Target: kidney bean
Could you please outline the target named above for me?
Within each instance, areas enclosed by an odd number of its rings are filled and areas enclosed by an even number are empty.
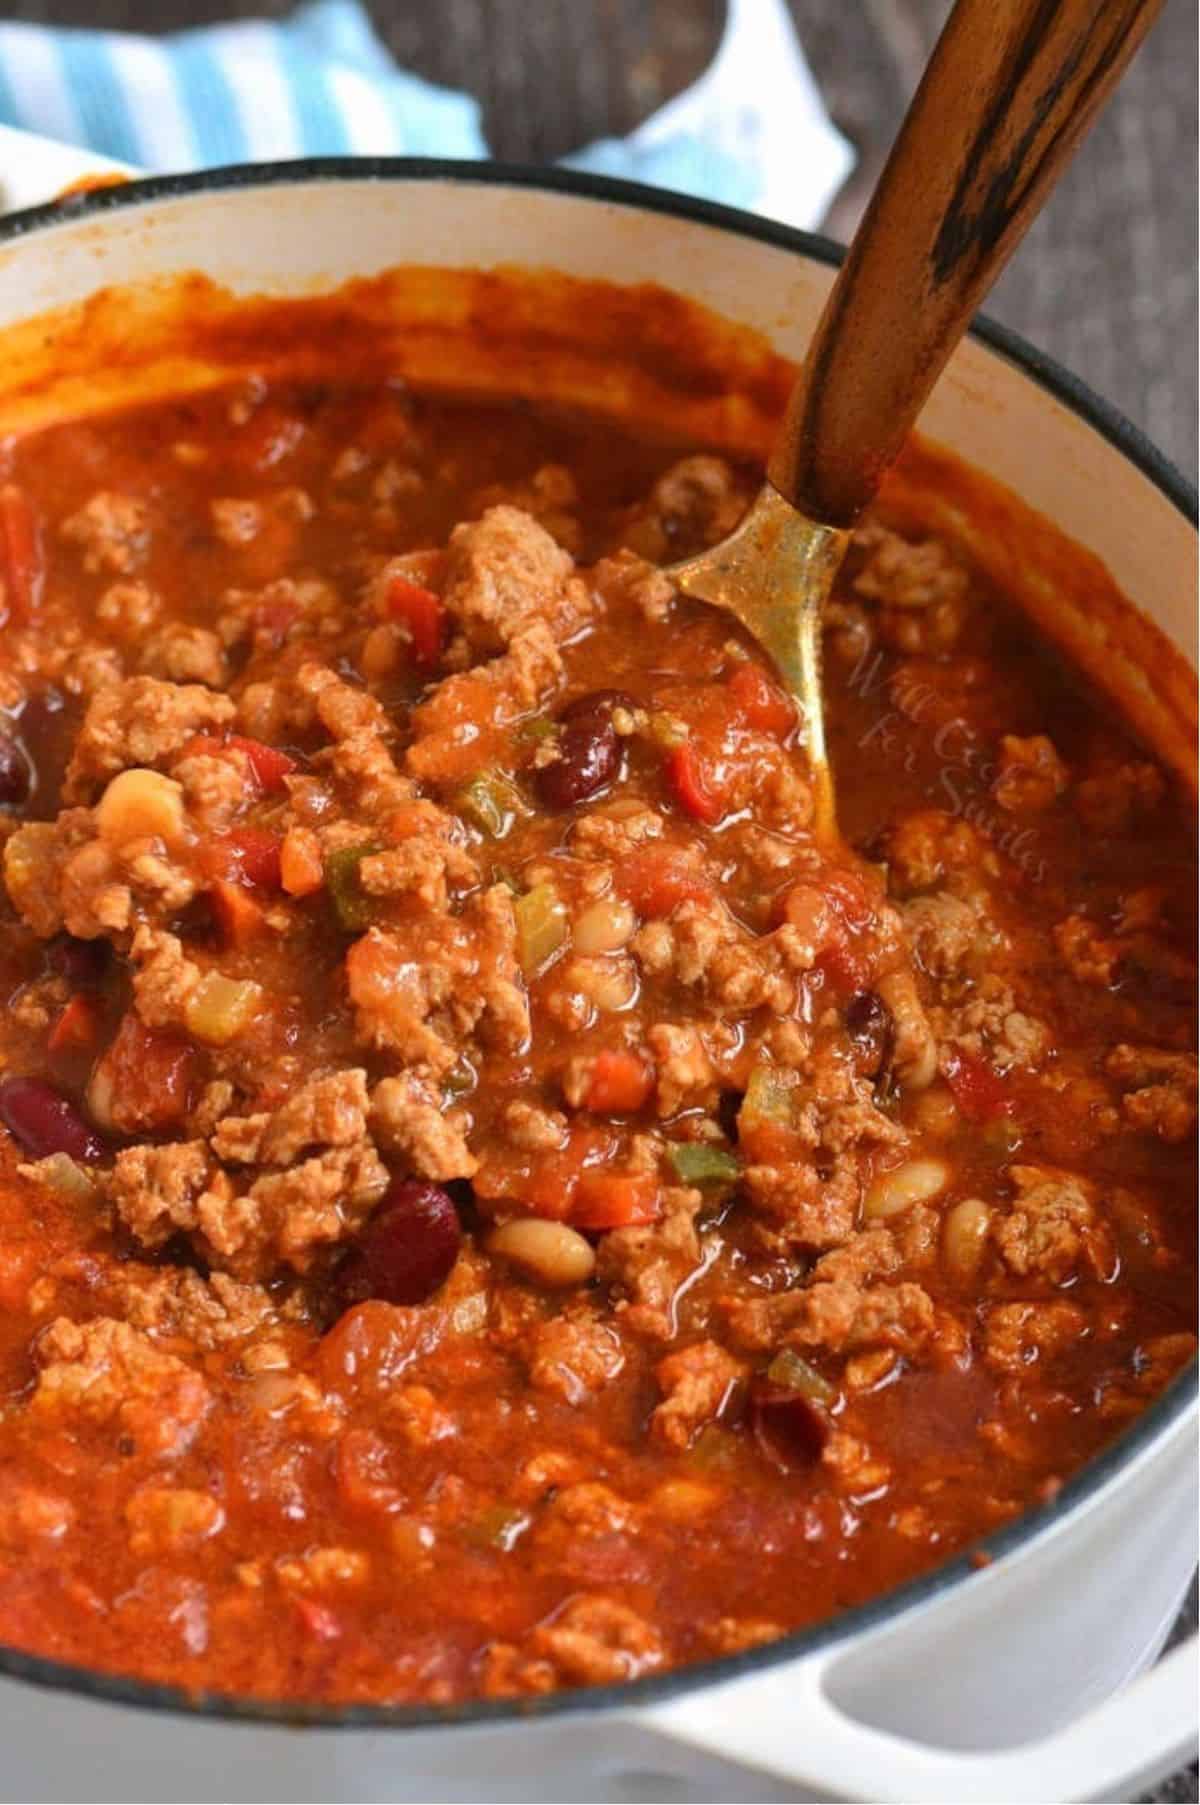
[[[45,950],[46,961],[52,971],[65,979],[75,991],[95,988],[102,982],[110,963],[111,947],[109,942],[102,940],[84,940],[63,932],[48,943]]]
[[[0,1081],[0,1119],[27,1154],[37,1160],[58,1153],[65,1153],[75,1160],[91,1161],[102,1157],[105,1151],[104,1141],[86,1122],[76,1105],[47,1081],[31,1077],[10,1077]]]
[[[614,711],[619,708],[631,712],[637,710],[638,704],[629,694],[617,689],[605,689],[586,693],[565,706],[558,717],[563,724],[593,720],[609,722]]]
[[[549,809],[564,810],[595,796],[616,777],[621,759],[620,741],[610,721],[595,714],[567,722],[560,730],[557,759],[535,771],[535,784],[540,801]]]
[[[440,1186],[418,1180],[396,1178],[367,1225],[359,1245],[348,1256],[337,1274],[337,1290],[343,1308],[371,1299],[410,1306],[424,1301],[444,1282],[456,1262],[463,1234],[455,1203]]]
[[[858,992],[849,999],[843,1012],[844,1025],[861,1058],[863,1071],[881,1076],[889,1073],[894,1036],[894,1024],[891,1012],[875,991],[864,990]]]
[[[764,1378],[755,1381],[751,1391],[749,1406],[750,1423],[757,1444],[767,1459],[782,1472],[790,1472],[809,1466],[819,1457],[829,1437],[830,1423],[827,1412],[810,1397],[797,1390],[777,1385]]]
[[[32,771],[28,757],[19,741],[12,735],[0,731],[0,807],[16,807],[26,801],[32,787]]]

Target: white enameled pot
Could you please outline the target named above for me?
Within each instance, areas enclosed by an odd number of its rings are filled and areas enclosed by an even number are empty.
[[[453,1710],[312,1712],[193,1700],[0,1650],[0,1796],[9,1800],[647,1800],[651,1799],[956,1800],[1129,1800],[1196,1750],[1197,1666],[1194,1640],[1148,1671],[1178,1610],[1196,1560],[1196,1385],[1194,1368],[1052,1503],[995,1536],[986,1566],[962,1558],[875,1604],[769,1648],[631,1687]],[[201,269],[238,292],[308,293],[397,265],[528,265],[619,283],[659,282],[767,335],[785,355],[800,355],[830,280],[831,247],[743,216],[612,183],[467,165],[341,162],[231,171],[143,183],[0,220],[0,328],[81,301],[98,288]],[[922,430],[1010,489],[1092,553],[1195,665],[1195,537],[1187,487],[1132,429],[1059,370],[991,328],[962,347],[927,407]],[[83,170],[72,153],[0,130],[0,196],[28,208]]]

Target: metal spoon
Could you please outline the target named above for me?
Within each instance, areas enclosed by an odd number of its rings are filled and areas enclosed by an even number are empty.
[[[821,615],[856,521],[875,493],[952,351],[1160,10],[1163,0],[957,0],[822,313],[760,492],[737,530],[720,544],[670,568],[678,588],[732,613],[765,648],[800,705],[814,786],[815,832],[827,841],[836,837],[835,792],[824,740],[820,660]]]

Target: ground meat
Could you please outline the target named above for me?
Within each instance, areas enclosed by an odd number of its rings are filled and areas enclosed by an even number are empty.
[[[817,1250],[835,1247],[847,1238],[856,1224],[862,1186],[853,1163],[842,1159],[831,1162],[831,1169],[819,1173],[815,1164],[807,1161],[784,1165],[749,1164],[742,1172],[747,1203],[761,1219],[764,1242],[769,1246]]]
[[[406,754],[406,766],[413,777],[436,783],[468,775],[478,763],[478,722],[481,717],[498,730],[510,725],[547,700],[562,681],[565,667],[550,627],[536,619],[514,639],[506,652],[482,667],[445,678],[412,715],[414,738]]]
[[[137,676],[103,690],[91,701],[74,746],[62,791],[66,802],[89,800],[110,778],[128,767],[166,767],[192,737],[226,728],[235,717],[234,701],[199,684],[174,684],[149,676]]]
[[[220,1176],[206,1143],[199,1141],[130,1147],[119,1152],[104,1185],[120,1219],[143,1247],[155,1249],[164,1245],[177,1230],[190,1231],[199,1222],[199,1204],[210,1195],[209,1185],[219,1186],[227,1199],[233,1188]]]
[[[253,650],[274,653],[285,644],[310,644],[314,639],[331,638],[343,629],[347,614],[338,592],[322,578],[283,576],[256,590],[229,589],[223,594],[216,629],[224,645],[230,649],[250,641]],[[288,724],[289,711],[296,706],[296,698],[271,683],[256,683],[244,690],[240,703],[245,731],[272,743]]]
[[[687,1448],[698,1428],[722,1415],[745,1373],[743,1364],[729,1355],[717,1342],[706,1340],[681,1349],[662,1360],[655,1369],[655,1377],[664,1398],[652,1413],[650,1425],[651,1435],[666,1446],[678,1449]]]
[[[616,862],[663,835],[665,823],[661,814],[643,804],[622,800],[578,815],[571,827],[571,849],[580,858],[594,858]],[[689,847],[690,859],[700,875],[699,856]]]
[[[1017,1008],[1013,990],[998,973],[984,973],[969,1001],[956,1008],[931,1010],[931,1019],[939,1039],[987,1061],[1002,1072],[1015,1068],[1036,1070],[1051,1050],[1051,1035],[1047,1026]]]
[[[765,1005],[779,1014],[789,1013],[796,996],[795,980],[781,969],[784,946],[771,935],[758,939],[739,926],[719,901],[684,901],[669,920],[648,922],[633,939],[632,949],[648,977],[672,977],[678,984],[696,989],[716,1003],[741,1013]]]
[[[68,653],[64,659],[59,680],[63,689],[70,695],[90,700],[97,692],[121,681],[125,674],[124,662],[120,653],[109,647],[85,645]]]
[[[1194,1054],[1121,1044],[1112,1049],[1105,1062],[1105,1070],[1124,1092],[1122,1107],[1128,1120],[1138,1129],[1171,1143],[1186,1141],[1194,1131],[1197,1113],[1197,1060]]]
[[[646,504],[632,515],[625,529],[625,542],[637,552],[657,563],[666,563],[689,551],[713,544],[729,535],[740,521],[750,499],[750,492],[725,459],[700,453],[683,458],[666,471],[655,484]]]
[[[291,1165],[302,1153],[317,1147],[345,1147],[365,1137],[368,1100],[365,1071],[351,1067],[311,1079],[272,1112],[243,1117],[226,1116],[212,1137],[212,1147],[222,1161],[280,1167]]]
[[[1069,773],[1050,739],[1043,734],[1027,738],[1005,735],[1002,739],[998,774],[993,783],[992,792],[1000,806],[1014,814],[1032,814],[1045,812],[1068,787]]]
[[[676,1331],[674,1304],[676,1293],[702,1262],[701,1250],[694,1221],[703,1201],[699,1190],[672,1188],[664,1192],[661,1218],[648,1226],[617,1229],[602,1238],[597,1249],[597,1276],[614,1288],[621,1317],[633,1330],[652,1339],[670,1340]]]
[[[182,943],[175,935],[143,925],[135,933],[129,954],[134,965],[133,988],[139,1016],[148,1025],[158,1028],[185,1023],[188,1006],[203,977],[202,969],[184,954]]]
[[[465,847],[455,844],[443,833],[418,832],[398,846],[364,859],[359,868],[359,879],[363,889],[372,895],[411,895],[432,911],[443,912],[447,909],[450,889],[462,890],[477,885],[481,876],[476,861]]]
[[[1079,982],[1105,988],[1110,988],[1115,981],[1122,954],[1120,943],[1104,933],[1093,923],[1080,915],[1072,915],[1054,926],[1054,939],[1066,967]]]
[[[987,1362],[1001,1372],[1017,1374],[1034,1364],[1050,1359],[1076,1342],[1086,1329],[1087,1321],[1083,1311],[1071,1303],[1057,1300],[1043,1303],[1017,1302],[993,1305],[986,1312],[984,1331],[984,1351]]]
[[[856,595],[880,604],[879,626],[882,638],[897,649],[910,654],[935,654],[947,652],[957,643],[966,617],[968,573],[943,543],[932,539],[914,545],[876,522],[869,522],[857,530],[854,537],[854,562],[864,559],[851,582]]]
[[[649,623],[660,623],[665,620],[677,593],[674,584],[664,571],[624,548],[614,556],[601,560],[592,570],[591,577],[595,588],[607,603],[631,602]]]
[[[1095,1187],[1065,1171],[1029,1165],[1015,1165],[1008,1172],[1017,1194],[1008,1212],[993,1223],[993,1238],[1009,1270],[1022,1277],[1035,1274],[1059,1285],[1072,1276],[1081,1262],[1085,1262],[1094,1275],[1102,1278],[1112,1269],[1112,1239],[1098,1220],[1095,1204]]]
[[[204,1248],[214,1263],[245,1279],[266,1278],[282,1265],[302,1273],[310,1269],[318,1252],[353,1238],[387,1188],[390,1176],[367,1139],[354,1145],[328,1149],[286,1170],[263,1173],[242,1197],[224,1197],[214,1191],[198,1201],[196,1216]]]
[[[63,521],[60,531],[63,538],[81,549],[85,569],[90,572],[105,570],[123,576],[139,569],[148,551],[150,512],[146,503],[132,496],[104,490],[94,495],[80,510]]]
[[[474,1032],[488,1042],[513,1051],[524,1045],[529,1033],[529,1006],[516,957],[516,931],[511,892],[502,884],[473,897],[459,918],[439,917],[387,931],[374,928],[351,948],[346,960],[349,988],[361,1036],[371,1045],[397,1054],[406,1065],[442,1077],[456,1065],[464,1039]]]
[[[446,1113],[438,1094],[414,1075],[406,1074],[381,1080],[371,1097],[371,1120],[373,1133],[380,1147],[390,1155],[400,1159],[418,1176],[441,1182],[472,1178],[480,1163],[470,1151],[461,1128]]]
[[[257,788],[249,758],[240,748],[227,747],[219,755],[198,751],[176,761],[170,766],[171,776],[183,786],[185,804],[189,818],[199,828],[207,832],[220,832],[228,828],[243,809],[256,798]]]
[[[349,1239],[356,1233],[387,1187],[388,1173],[366,1136],[348,1145],[333,1145],[284,1170],[264,1170],[243,1192],[216,1162],[208,1146],[200,1141],[122,1149],[105,1184],[121,1221],[144,1247],[159,1248],[176,1232],[186,1233],[208,1263],[245,1281],[267,1278],[282,1265],[302,1273],[310,1267],[317,1251]],[[331,1132],[343,1132],[347,1118],[341,1112]]]
[[[33,1352],[40,1373],[30,1406],[33,1411],[61,1418],[78,1416],[113,1429],[132,1444],[131,1453],[167,1458],[184,1452],[210,1405],[210,1392],[202,1377],[179,1359],[156,1348],[149,1338],[123,1322],[101,1317],[82,1325],[60,1316],[38,1336]]]
[[[413,795],[412,785],[397,770],[388,745],[394,734],[389,718],[376,698],[344,681],[330,667],[306,662],[295,675],[295,692],[310,702],[317,721],[335,743],[316,762],[328,766],[349,802],[367,818],[378,819],[408,803]]]
[[[765,1296],[731,1297],[722,1300],[722,1314],[739,1346],[755,1352],[771,1351],[786,1342],[827,1347],[836,1353],[879,1344],[913,1350],[926,1340],[933,1322],[933,1305],[919,1286],[873,1283],[897,1271],[904,1257],[891,1231],[878,1226],[853,1235],[843,1246],[825,1254],[815,1263],[808,1285]]]
[[[479,521],[460,524],[450,535],[444,601],[448,613],[463,631],[475,657],[502,652],[535,620],[547,623],[556,637],[568,637],[585,619],[591,603],[586,587],[575,577],[573,561],[533,517],[507,505],[489,508]]]
[[[208,629],[183,623],[169,623],[158,629],[144,642],[139,661],[142,672],[178,683],[200,683],[215,688],[223,687],[227,679],[228,671],[224,650],[217,634]]]
[[[585,1305],[575,1305],[540,1323],[532,1335],[528,1360],[530,1381],[537,1390],[555,1395],[570,1405],[578,1405],[617,1377],[625,1362],[619,1333],[594,1310]]]
[[[902,910],[906,936],[922,968],[931,976],[941,978],[953,976],[987,954],[995,940],[974,901],[966,901],[944,892],[936,892],[908,902]]]
[[[5,882],[14,907],[37,935],[46,938],[64,928],[79,938],[124,938],[140,919],[163,919],[183,909],[196,893],[197,881],[193,873],[166,853],[160,842],[142,838],[115,848],[99,836],[91,809],[66,809],[51,823],[31,822],[14,831],[5,848]]]
[[[939,810],[913,812],[898,822],[887,837],[885,852],[890,892],[904,898],[944,885],[957,893],[965,884],[972,891],[977,890],[981,874],[990,877],[999,876],[1000,864],[996,854],[973,826]]]
[[[133,1494],[126,1504],[124,1515],[128,1527],[130,1551],[140,1557],[160,1557],[189,1551],[220,1532],[224,1522],[224,1511],[209,1493],[187,1488],[146,1487]]]
[[[570,1600],[550,1621],[539,1626],[529,1638],[529,1652],[552,1663],[562,1680],[569,1684],[606,1685],[634,1678],[662,1666],[667,1654],[660,1634],[631,1608],[616,1601],[599,1596],[581,1595]]]
[[[140,580],[113,583],[101,595],[96,605],[96,617],[122,640],[139,641],[158,617],[162,608],[161,596]]]
[[[263,505],[255,500],[234,498],[216,498],[209,503],[209,511],[214,533],[227,546],[238,549],[251,543],[261,530],[263,519]]]
[[[715,1092],[717,1077],[700,1032],[693,1025],[658,1022],[648,1030],[647,1038],[654,1057],[656,1069],[656,1106],[658,1115],[663,1118],[671,1117],[685,1107],[710,1106]]]
[[[519,1099],[507,1104],[503,1122],[509,1142],[516,1147],[529,1150],[557,1149],[565,1145],[568,1133],[567,1119],[561,1111],[546,1109]]]
[[[1167,791],[1160,767],[1148,762],[1130,762],[1082,780],[1073,792],[1073,805],[1087,827],[1098,833],[1113,834],[1127,831],[1134,821],[1158,807]]]
[[[262,1286],[241,1284],[225,1273],[215,1272],[206,1279],[189,1267],[150,1267],[134,1261],[115,1265],[103,1284],[103,1293],[117,1313],[135,1329],[166,1339],[182,1338],[201,1351],[209,1351],[243,1339],[276,1322],[279,1313],[274,1299]]]

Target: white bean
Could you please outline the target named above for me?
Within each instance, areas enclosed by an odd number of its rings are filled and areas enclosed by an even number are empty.
[[[942,1224],[942,1250],[944,1263],[953,1275],[961,1279],[968,1279],[975,1273],[982,1259],[991,1225],[992,1211],[984,1201],[978,1198],[968,1198],[957,1203],[947,1213]]]
[[[493,1231],[487,1243],[488,1251],[505,1258],[543,1284],[557,1288],[581,1284],[590,1277],[595,1267],[595,1254],[587,1240],[575,1230],[562,1223],[540,1218],[510,1220]]]
[[[901,1214],[919,1203],[926,1202],[940,1193],[949,1181],[949,1169],[943,1161],[926,1157],[907,1161],[890,1171],[878,1175],[868,1188],[863,1205],[863,1215],[870,1220],[886,1219]]]
[[[632,937],[636,926],[636,917],[630,904],[616,897],[606,895],[585,908],[574,922],[573,943],[579,953],[586,956],[609,953],[623,949]]]
[[[121,845],[141,838],[160,838],[169,844],[181,839],[184,822],[183,792],[180,784],[151,769],[134,768],[119,773],[109,783],[96,807],[96,822],[102,838],[112,845]]]

